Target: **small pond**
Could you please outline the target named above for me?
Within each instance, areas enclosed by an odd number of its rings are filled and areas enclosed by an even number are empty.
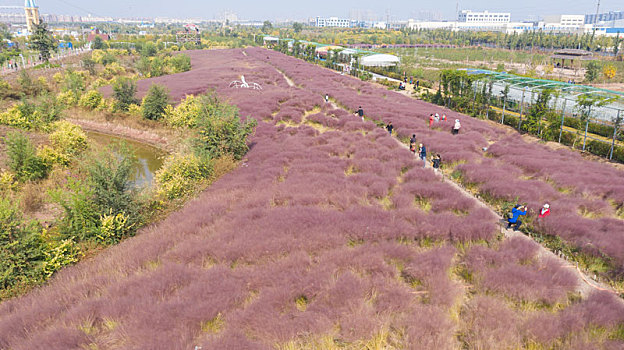
[[[94,144],[104,146],[122,142],[134,153],[136,160],[134,167],[134,172],[131,178],[134,187],[149,186],[153,180],[155,173],[162,165],[165,157],[167,153],[153,146],[130,139],[112,135],[89,131],[85,131],[89,139]]]

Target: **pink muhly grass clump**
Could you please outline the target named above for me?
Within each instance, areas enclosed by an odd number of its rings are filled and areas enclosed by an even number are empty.
[[[520,347],[522,343],[522,338],[518,329],[518,317],[500,300],[492,297],[482,296],[477,296],[468,303],[463,319],[465,325],[464,336],[464,341],[469,348],[478,349],[492,349],[515,348]]]

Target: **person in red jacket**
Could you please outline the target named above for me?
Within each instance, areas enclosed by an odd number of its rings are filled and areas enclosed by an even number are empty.
[[[432,114],[430,114],[429,119],[429,127],[431,128],[433,124],[434,120],[434,115]]]
[[[539,215],[538,216],[539,219],[544,218],[550,215],[550,212],[549,205],[547,202],[540,211]]]

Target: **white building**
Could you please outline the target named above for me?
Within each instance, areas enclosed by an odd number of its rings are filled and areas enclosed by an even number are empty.
[[[462,10],[458,15],[458,21],[468,23],[509,23],[511,18],[511,13],[498,13],[485,11],[483,12],[474,12],[470,10]]]
[[[576,33],[580,34],[592,31],[594,25],[590,24],[585,24],[585,15],[548,15],[544,16],[544,20],[538,23],[537,28],[543,30],[544,32],[561,33]]]
[[[351,22],[353,22],[349,19],[340,18],[336,17],[323,18],[317,16],[316,19],[316,26],[319,27],[334,27],[347,28],[351,27]]]
[[[516,33],[521,33],[525,31],[534,29],[533,23],[517,22],[496,22],[492,23],[482,22],[464,22],[426,21],[415,21],[411,19],[407,22],[407,27],[413,30],[418,30],[422,29],[426,30],[439,29],[443,29],[455,31],[477,31],[500,32],[509,34]]]

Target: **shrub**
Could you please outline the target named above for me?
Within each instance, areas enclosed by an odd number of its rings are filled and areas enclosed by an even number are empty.
[[[100,92],[96,90],[90,90],[83,94],[80,98],[78,104],[82,107],[91,109],[95,109],[99,108],[102,103],[103,98]]]
[[[57,229],[62,236],[68,238],[75,238],[79,240],[85,240],[94,237],[99,231],[99,214],[97,206],[93,199],[93,190],[83,181],[70,177],[65,185],[49,192],[50,198],[55,202],[60,205],[64,212],[62,219],[58,222]]]
[[[187,196],[194,191],[196,184],[204,180],[211,175],[213,170],[211,162],[206,159],[203,159],[193,154],[177,154],[171,156],[166,159],[161,169],[157,172],[155,177],[158,189],[158,194],[168,199],[173,199]]]
[[[85,58],[83,59],[82,60],[82,64],[85,69],[92,75],[95,75],[96,73],[95,66],[96,62],[93,59],[89,58]]]
[[[194,140],[194,147],[196,152],[204,156],[217,157],[227,154],[231,154],[235,159],[239,160],[248,151],[248,147],[246,143],[247,136],[252,133],[257,123],[255,119],[249,118],[245,122],[241,122],[238,116],[238,112],[235,107],[222,102],[213,96],[208,95],[201,98],[201,112],[197,117],[196,125],[197,135]]]
[[[57,101],[63,105],[70,106],[76,105],[78,102],[78,95],[72,91],[61,91],[57,96]]]
[[[107,245],[118,243],[123,238],[132,234],[136,224],[131,221],[133,220],[124,213],[113,214],[111,209],[109,212],[103,215],[100,215],[100,230],[95,239]]]
[[[191,68],[191,60],[189,56],[185,54],[178,54],[170,58],[169,63],[172,67],[174,73],[177,73],[189,71]]]
[[[185,99],[176,107],[170,106],[170,105],[165,108],[164,115],[164,120],[168,125],[176,127],[195,127],[197,117],[200,113],[201,109],[200,98],[192,95],[187,95]]]
[[[24,180],[36,180],[41,179],[47,176],[48,168],[41,158],[37,156],[34,147],[25,135],[19,132],[8,132],[4,140],[6,144],[9,168],[16,173],[19,179]]]
[[[152,42],[148,42],[147,41],[140,51],[141,56],[148,57],[152,57],[156,55],[158,51],[158,49],[154,43]]]
[[[155,84],[151,86],[142,102],[142,114],[144,118],[151,120],[156,120],[160,119],[163,115],[168,104],[168,93],[165,87],[164,87]]]
[[[7,82],[1,79],[0,80],[0,99],[10,98],[14,99],[18,99],[20,96],[19,92],[15,89]]]
[[[81,74],[77,72],[69,70],[71,71],[66,72],[63,83],[63,88],[62,86],[63,91],[70,91],[79,96],[85,89],[85,77]]]
[[[116,79],[113,85],[113,95],[118,104],[117,106],[118,110],[127,111],[130,105],[136,102],[135,96],[136,90],[136,86],[135,82],[130,79],[121,77]]]
[[[65,121],[61,121],[54,124],[55,131],[49,136],[52,146],[59,151],[71,157],[81,154],[88,147],[87,137],[80,126]]]
[[[0,194],[4,198],[8,198],[8,193],[16,190],[17,188],[17,182],[15,177],[14,174],[8,171],[1,171],[0,174]]]
[[[134,158],[122,144],[114,147],[110,147],[92,156],[92,160],[86,164],[86,169],[89,179],[89,184],[92,189],[94,201],[100,213],[108,213],[113,216],[122,213],[131,218],[131,222],[136,222],[138,213],[134,199],[134,192],[131,186],[131,180]]]

